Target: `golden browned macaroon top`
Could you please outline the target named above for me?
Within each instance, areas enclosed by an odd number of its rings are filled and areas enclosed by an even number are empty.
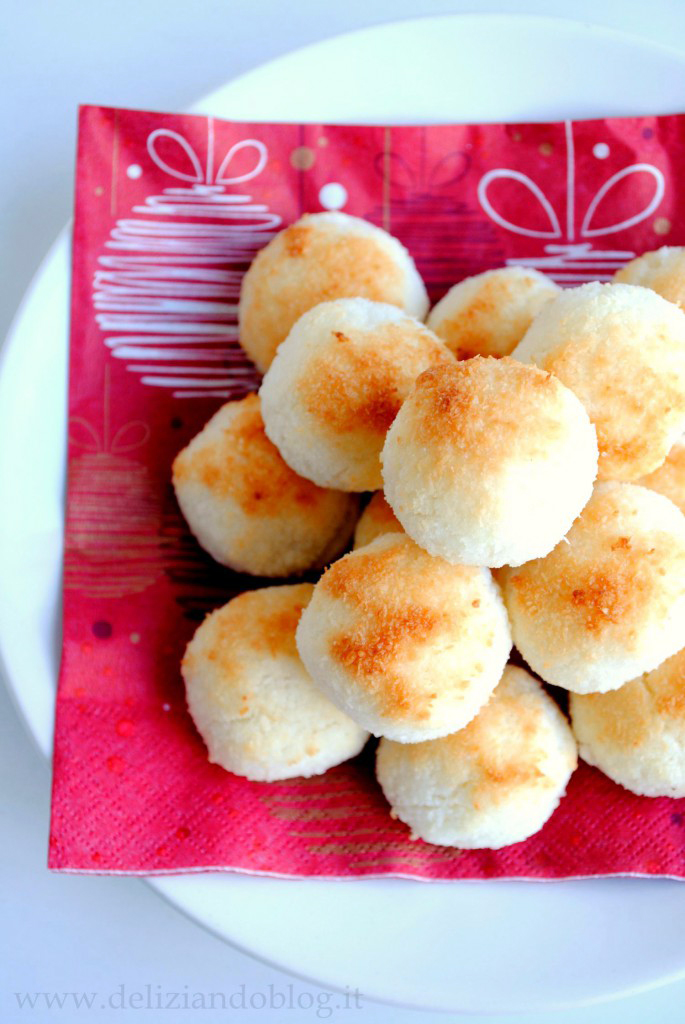
[[[653,735],[655,727],[654,715],[669,721],[680,720],[685,721],[685,648],[662,663],[658,668],[627,683],[619,689],[605,694],[587,694],[580,697],[572,695],[572,701],[577,702],[585,718],[591,718],[597,742],[614,749],[627,750],[640,747]]]
[[[395,258],[374,239],[365,234],[340,231],[332,242],[331,233],[308,221],[306,214],[301,220],[287,228],[258,253],[244,281],[244,303],[241,297],[241,337],[262,372],[268,368],[278,347],[300,316],[321,302],[341,298],[361,297],[404,307],[406,295],[405,274]]]
[[[657,250],[645,253],[629,262],[614,274],[614,282],[640,285],[651,289],[670,301],[685,309],[685,247],[674,247],[664,246]]]
[[[629,651],[633,646],[636,624],[640,621],[643,607],[649,607],[659,589],[658,578],[674,573],[674,560],[680,564],[685,578],[685,552],[674,549],[673,534],[657,528],[645,531],[640,521],[641,510],[635,502],[631,486],[605,484],[598,489],[563,541],[546,558],[534,560],[516,569],[506,569],[498,575],[530,619],[542,617],[548,629],[547,645],[556,656],[572,647],[582,635],[591,634],[598,639],[610,632],[613,644],[621,640]]]
[[[185,449],[176,457],[173,466],[173,478],[175,486],[191,481],[201,483],[215,494],[235,501],[248,516],[279,517],[286,507],[299,506],[303,516],[315,518],[333,493],[299,476],[285,463],[277,449],[265,435],[258,394],[250,394],[243,399],[229,404],[230,415],[224,428],[221,445],[213,442],[193,453]]]
[[[647,288],[621,283],[604,284],[593,282],[563,292],[543,308],[514,352],[514,357],[540,366],[557,376],[581,401],[596,428],[600,454],[598,479],[633,481],[659,467],[685,423],[685,317],[682,310]]]
[[[343,602],[352,613],[350,626],[333,633],[328,644],[331,658],[368,685],[377,680],[385,715],[427,717],[436,695],[428,685],[418,686],[411,668],[426,643],[434,644],[444,632],[447,641],[453,643],[458,639],[459,627],[453,607],[455,588],[462,586],[465,604],[480,608],[483,583],[480,569],[452,565],[441,559],[429,556],[402,533],[381,545],[357,551],[351,556],[334,563],[324,574],[319,585],[326,594]],[[494,641],[494,627],[481,639],[485,647],[491,647]],[[472,628],[465,610],[462,614],[464,630]],[[465,689],[469,680],[455,679],[454,686]]]
[[[397,323],[385,323],[373,328],[373,346],[369,344],[370,329],[360,330],[350,327],[332,333],[336,341],[334,348],[327,346],[319,358],[312,357],[307,375],[300,383],[298,388],[301,399],[310,416],[332,434],[363,433],[384,437],[419,373],[429,364],[452,364],[453,357],[431,332],[418,323],[406,318]]]
[[[200,655],[202,661],[210,661],[229,682],[250,670],[255,656],[299,658],[295,642],[295,633],[302,611],[309,602],[313,589],[313,584],[303,583],[281,587],[271,587],[242,593],[213,614],[215,618],[212,645],[208,650],[203,649]],[[195,647],[191,644],[187,650],[181,666],[185,672],[194,672]]]
[[[585,339],[576,346],[569,346],[546,360],[544,367],[561,379],[581,399],[596,430],[600,454],[599,479],[631,479],[635,472],[631,467],[653,464],[652,424],[660,422],[664,410],[684,408],[680,383],[670,384],[663,376],[646,367],[639,368],[639,381],[632,375],[628,380],[624,377],[612,343],[612,333],[609,328],[598,347],[592,339]],[[617,429],[617,423],[643,423],[643,431]],[[617,343],[622,333],[620,325],[615,333]]]
[[[650,474],[636,481],[636,483],[658,492],[670,499],[685,515],[685,442],[681,441],[674,445],[662,466]]]
[[[549,725],[543,713],[547,709],[542,702],[549,699],[538,686],[531,688],[531,677],[523,669],[507,665],[501,680],[488,702],[473,720],[460,730],[446,737],[417,744],[407,744],[402,753],[410,765],[414,763],[417,775],[427,763],[434,777],[448,778],[455,773],[455,765],[466,764],[472,779],[469,788],[474,810],[484,810],[506,800],[519,788],[554,789],[558,783],[543,770],[549,758]]]
[[[503,274],[483,275],[480,279],[477,293],[470,300],[466,299],[464,305],[454,316],[441,319],[436,331],[459,360],[466,360],[478,355],[500,357],[509,354],[525,333],[539,308],[545,300],[554,296],[556,289],[550,280],[548,292],[542,292],[540,301],[531,308],[529,300],[541,292],[541,276],[533,273],[527,275],[523,271],[514,277]],[[502,314],[502,307],[506,307],[506,314]]]
[[[461,458],[471,459],[484,469],[512,459],[512,438],[515,438],[515,456],[520,459],[545,457],[550,445],[559,439],[564,425],[561,420],[559,397],[563,387],[552,374],[508,358],[479,357],[430,369],[418,377],[411,400],[415,408],[414,426],[417,436],[430,445],[435,454],[437,472],[448,470],[451,455],[456,450]],[[527,416],[532,410],[534,414],[527,429]]]

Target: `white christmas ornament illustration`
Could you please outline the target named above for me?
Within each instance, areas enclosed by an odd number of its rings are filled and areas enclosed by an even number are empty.
[[[212,118],[208,119],[207,155],[204,169],[195,150],[181,134],[164,128],[151,132],[146,143],[150,158],[163,172],[188,185],[167,188],[132,209],[134,216],[117,221],[105,246],[109,253],[99,257],[94,280],[93,299],[97,322],[114,357],[121,360],[146,385],[171,389],[174,397],[231,397],[241,394],[256,382],[256,371],[238,345],[237,305],[242,277],[252,259],[280,227],[281,217],[247,194],[227,192],[227,186],[239,185],[260,175],[268,160],[267,148],[260,140],[246,139],[232,145],[219,162],[216,171],[214,126]],[[252,160],[246,170],[231,174],[231,166],[240,154],[242,168],[246,157]],[[141,178],[142,168],[134,163],[126,171],[130,179]],[[159,150],[164,139],[164,156]]]
[[[160,535],[163,518],[162,499],[157,485],[145,464],[130,457],[131,453],[144,447],[151,436],[149,425],[137,420],[114,427],[112,410],[109,367],[105,367],[101,425],[96,425],[82,417],[71,417],[69,421],[69,441],[72,451],[69,467],[69,492],[63,581],[65,590],[76,590],[95,598],[113,598],[143,591],[163,575],[165,564],[165,542]]]
[[[536,267],[549,275],[559,284],[571,285],[593,280],[610,280],[617,269],[635,256],[635,252],[618,249],[595,250],[588,239],[611,235],[642,222],[656,211],[663,199],[666,187],[663,171],[650,163],[636,162],[611,175],[601,186],[589,203],[578,229],[576,229],[576,183],[575,152],[572,121],[564,121],[566,148],[566,189],[565,222],[563,230],[560,217],[540,187],[530,176],[511,168],[496,168],[489,171],[480,179],[477,192],[480,205],[491,220],[506,230],[519,235],[542,239],[559,239],[558,243],[549,243],[544,246],[544,256],[535,255],[508,259],[506,264]],[[653,181],[653,191],[648,201],[617,222],[596,226],[596,213],[605,199],[622,180],[638,174],[647,174]],[[491,184],[498,180],[513,181],[528,192],[530,197],[544,213],[547,224],[545,228],[532,228],[515,222],[503,215],[490,195]],[[599,160],[605,160],[610,152],[608,144],[601,142],[594,145],[593,154]]]

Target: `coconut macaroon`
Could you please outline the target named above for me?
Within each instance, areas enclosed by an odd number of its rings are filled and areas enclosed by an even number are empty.
[[[182,665],[188,708],[209,752],[209,760],[236,774],[255,781],[271,781],[293,777],[317,775],[359,753],[369,735],[332,704],[314,684],[298,656],[295,643],[295,628],[314,588],[309,583],[250,591],[242,594],[205,618],[187,647]]]
[[[488,569],[452,565],[423,551],[404,534],[386,534],[333,564],[319,581],[297,629],[297,648],[312,677],[337,706],[370,732],[402,742],[413,742],[444,735],[464,727],[486,702],[500,678],[511,647],[509,624],[499,590]]]
[[[514,643],[533,670],[548,682],[582,694],[609,691],[654,668],[681,648],[685,637],[685,517],[670,500],[657,493],[633,484],[607,482],[597,485],[592,498],[563,541],[546,557],[498,572],[511,622]]]
[[[362,219],[336,212],[306,215],[276,236],[257,255],[242,282],[239,309],[240,342],[262,373],[269,367],[277,349],[301,315],[321,302],[344,297],[362,297],[394,305],[423,320],[428,310],[427,293],[413,261],[405,247],[388,233]]]
[[[553,373],[579,397],[596,427],[600,453],[599,478],[634,481],[656,469],[663,462],[671,447],[685,430],[685,312],[650,289],[628,284],[602,284],[594,282],[567,290],[545,305],[512,355],[523,362],[533,364]]]
[[[479,357],[426,371],[417,381],[389,431],[382,454],[385,497],[407,533],[426,550],[456,563],[497,567],[518,564],[548,553],[566,532],[591,495],[598,459],[595,431],[579,399],[552,375],[506,357],[499,359]]]
[[[672,448],[663,464],[652,473],[639,479],[637,483],[660,493],[670,499],[685,515],[685,441],[681,439]]]
[[[514,266],[487,271],[465,279],[453,286],[431,311],[427,322],[429,327],[442,339],[459,360],[479,355],[499,357],[509,355],[522,338],[534,318],[545,304],[561,290],[548,276],[533,269]]]
[[[672,247],[664,246],[657,250],[645,253],[628,263],[614,274],[614,282],[640,285],[651,289],[673,303],[685,309],[685,247]]]
[[[509,665],[488,703],[464,729],[443,738],[415,744],[399,744],[383,738],[377,750],[376,775],[395,816],[410,826],[413,836],[434,844],[470,849],[497,849],[524,840],[541,829],[557,807],[577,763],[576,745],[568,723],[555,703],[526,671]]]
[[[651,797],[685,797],[685,648],[651,672],[631,681],[616,691],[604,694],[572,695],[570,702],[573,728],[583,760],[599,769],[614,781],[636,794]]]
[[[300,477],[284,462],[276,448],[265,435],[258,395],[225,404],[179,454],[173,463],[173,482],[178,502],[191,530],[201,545],[217,561],[238,571],[274,577],[285,576],[323,565],[342,551],[350,538],[357,516],[357,500],[351,495],[323,489]]]
[[[323,303],[303,315],[291,330],[265,376],[260,391],[266,432],[293,470],[322,486],[348,491],[378,490],[382,485],[380,455],[387,430],[418,375],[430,366],[455,360],[439,339],[417,320],[390,305],[356,297]]]
[[[378,491],[373,496],[358,520],[354,535],[354,549],[362,547],[386,533],[403,533],[402,527],[385,499],[383,492]]]

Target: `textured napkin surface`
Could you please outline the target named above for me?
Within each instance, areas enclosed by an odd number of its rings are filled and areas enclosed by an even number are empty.
[[[364,127],[230,123],[202,117],[84,107],[80,114],[73,266],[63,652],[57,704],[50,866],[59,870],[143,873],[222,869],[296,876],[404,875],[427,879],[515,877],[550,878],[627,873],[685,876],[685,801],[636,798],[582,764],[561,807],[537,836],[504,850],[460,852],[411,841],[406,828],[392,819],[373,777],[373,749],[318,778],[271,784],[251,783],[210,764],[185,708],[179,663],[185,645],[205,613],[240,591],[263,583],[216,567],[187,533],[170,486],[170,461],[223,401],[255,388],[259,379],[238,346],[236,308],[241,276],[258,248],[302,213],[338,208],[386,227],[410,248],[434,300],[460,278],[508,262],[537,266],[565,286],[608,277],[637,252],[685,242],[683,194],[685,120],[680,116],[527,125]]]

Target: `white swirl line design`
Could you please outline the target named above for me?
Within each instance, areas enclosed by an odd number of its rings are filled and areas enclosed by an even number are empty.
[[[610,177],[601,187],[593,198],[589,205],[581,226],[581,236],[590,237],[617,232],[641,222],[653,213],[659,206],[665,193],[665,179],[661,170],[647,163],[636,163],[625,168]],[[655,191],[653,197],[643,210],[608,227],[600,228],[590,228],[592,217],[603,198],[619,181],[631,175],[640,172],[649,173],[655,180]]]
[[[171,175],[180,179],[195,183],[201,182],[203,178],[200,162],[195,152],[185,138],[178,133],[164,128],[160,128],[153,131],[149,136],[147,142],[148,153],[159,168]],[[190,175],[176,168],[171,167],[157,152],[156,144],[159,138],[168,138],[179,144],[189,158],[195,170],[195,175]]]
[[[532,237],[549,238],[557,238],[561,236],[561,228],[556,214],[551,204],[538,185],[527,175],[515,170],[503,168],[498,168],[487,172],[480,180],[478,186],[478,198],[482,207],[492,220],[506,229],[515,233]],[[519,182],[531,192],[538,200],[548,216],[552,230],[543,230],[527,228],[514,223],[500,214],[492,204],[487,195],[488,189],[492,182],[498,179],[511,179]]]
[[[243,393],[257,378],[255,369],[238,346],[237,310],[242,276],[258,250],[270,240],[282,224],[280,216],[247,194],[227,193],[225,187],[250,181],[263,171],[268,161],[268,149],[259,139],[245,139],[231,145],[214,172],[215,154],[214,121],[207,119],[207,153],[204,171],[199,155],[183,135],[165,128],[154,129],[147,138],[147,155],[161,171],[189,185],[166,188],[131,209],[131,215],[116,221],[94,274],[93,303],[97,322],[114,357],[119,360],[147,386],[169,388],[175,397],[228,397]],[[240,165],[232,175],[230,169],[240,157]],[[247,157],[254,160],[244,170]]]
[[[561,243],[544,245],[544,254],[507,259],[507,264],[533,267],[545,271],[559,284],[576,284],[593,280],[609,280],[614,272],[636,255],[630,250],[594,250],[590,241],[576,242],[576,167],[573,122],[564,121],[564,133],[566,148],[566,231],[563,239],[558,214],[541,188],[530,176],[509,168],[496,168],[486,172],[478,183],[477,194],[481,206],[490,219],[507,231],[532,238],[559,238]],[[584,240],[616,233],[642,222],[658,209],[666,193],[665,175],[657,166],[644,162],[636,162],[616,172],[603,183],[591,200],[582,219],[578,235]],[[498,179],[513,180],[524,186],[535,197],[549,222],[549,229],[534,229],[513,221],[501,213],[488,194],[491,183]],[[619,221],[594,227],[593,220],[604,199],[619,182],[634,175],[647,173],[654,181],[654,192],[646,203]]]
[[[256,140],[242,140],[231,147],[226,154],[218,170],[215,181],[224,185],[241,183],[259,175],[266,165],[268,155],[266,145]],[[248,172],[232,177],[225,176],[225,172],[237,153],[246,148],[256,148],[259,154],[256,166]],[[212,173],[208,169],[208,176]]]

